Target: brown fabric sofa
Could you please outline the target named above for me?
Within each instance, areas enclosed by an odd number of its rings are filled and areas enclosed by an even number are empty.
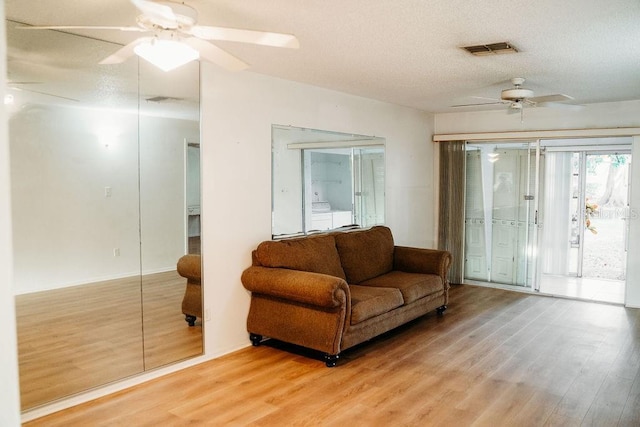
[[[201,274],[201,255],[188,254],[183,256],[178,260],[177,267],[178,274],[187,279],[184,297],[182,303],[182,311],[189,326],[194,326],[198,317],[202,318]]]
[[[252,293],[247,327],[253,345],[259,345],[264,336],[324,352],[327,366],[335,366],[340,352],[434,310],[440,314],[447,308],[449,284],[446,279],[452,256],[445,251],[395,246],[390,228],[377,226],[369,229],[308,236],[300,238],[262,242],[253,253],[253,265],[242,273],[242,284]]]

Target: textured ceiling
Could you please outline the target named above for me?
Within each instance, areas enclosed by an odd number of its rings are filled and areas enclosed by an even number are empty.
[[[454,105],[488,102],[475,97],[498,98],[501,89],[509,86],[511,77],[526,77],[526,87],[534,90],[536,96],[559,93],[571,95],[578,104],[640,99],[640,0],[537,0],[269,0],[192,0],[184,2],[199,10],[199,24],[252,29],[296,34],[302,47],[298,50],[279,49],[228,42],[215,43],[252,65],[249,71],[278,77],[432,112],[466,111],[488,107],[450,107]],[[134,25],[137,11],[127,0],[5,0],[7,19],[36,25]],[[462,50],[460,46],[490,43],[509,41],[521,51],[516,54],[475,57]],[[93,31],[84,33],[97,38],[124,44],[140,35],[132,33]],[[75,55],[70,48],[66,54]]]

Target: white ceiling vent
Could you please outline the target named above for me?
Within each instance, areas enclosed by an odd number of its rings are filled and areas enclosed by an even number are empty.
[[[501,42],[495,43],[482,45],[466,46],[461,48],[465,50],[473,55],[482,56],[494,54],[516,53],[519,51],[514,46],[507,42]]]

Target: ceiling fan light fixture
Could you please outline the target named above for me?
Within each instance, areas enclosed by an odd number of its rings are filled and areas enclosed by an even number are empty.
[[[166,72],[174,69],[194,60],[199,59],[199,52],[187,44],[174,40],[166,40],[154,38],[154,39],[139,44],[134,48],[134,52],[140,57]]]

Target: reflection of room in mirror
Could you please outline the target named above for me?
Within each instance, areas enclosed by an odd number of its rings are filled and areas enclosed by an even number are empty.
[[[309,168],[305,168],[305,180],[307,184],[310,179],[312,196],[311,223],[309,229],[321,231],[337,228],[347,225],[354,224],[353,213],[353,193],[351,163],[351,149],[344,148],[332,150],[304,150],[305,156],[309,156]]]
[[[141,294],[139,276],[16,296],[17,323],[19,342],[19,362],[21,386],[21,399],[23,408],[30,408],[103,384],[190,357],[202,351],[201,327],[187,327],[181,312],[177,314],[175,307],[180,307],[184,292],[184,280],[173,271],[143,276],[142,281],[153,286],[144,286]],[[142,314],[142,299],[146,310]],[[144,320],[144,345],[142,340]]]
[[[201,254],[201,205],[200,196],[201,192],[200,185],[200,144],[195,142],[187,142],[186,171],[186,195],[187,217],[187,253],[192,254]]]
[[[275,239],[308,233],[326,231],[347,226],[369,227],[378,224],[384,224],[385,192],[385,138],[276,125],[272,125],[272,207],[272,234]]]
[[[187,142],[199,146],[198,62],[190,64],[173,73],[159,73],[134,59],[118,65],[97,65],[118,45],[57,31],[18,31],[12,22],[7,23],[8,73],[13,82],[36,82],[13,92],[15,100],[10,109],[9,127],[14,259],[14,290],[16,297],[21,396],[23,411],[151,369],[202,354],[202,327],[200,318],[190,327],[181,308],[187,280],[176,272],[177,260],[187,252],[200,253],[199,191],[199,154],[190,153]]]

